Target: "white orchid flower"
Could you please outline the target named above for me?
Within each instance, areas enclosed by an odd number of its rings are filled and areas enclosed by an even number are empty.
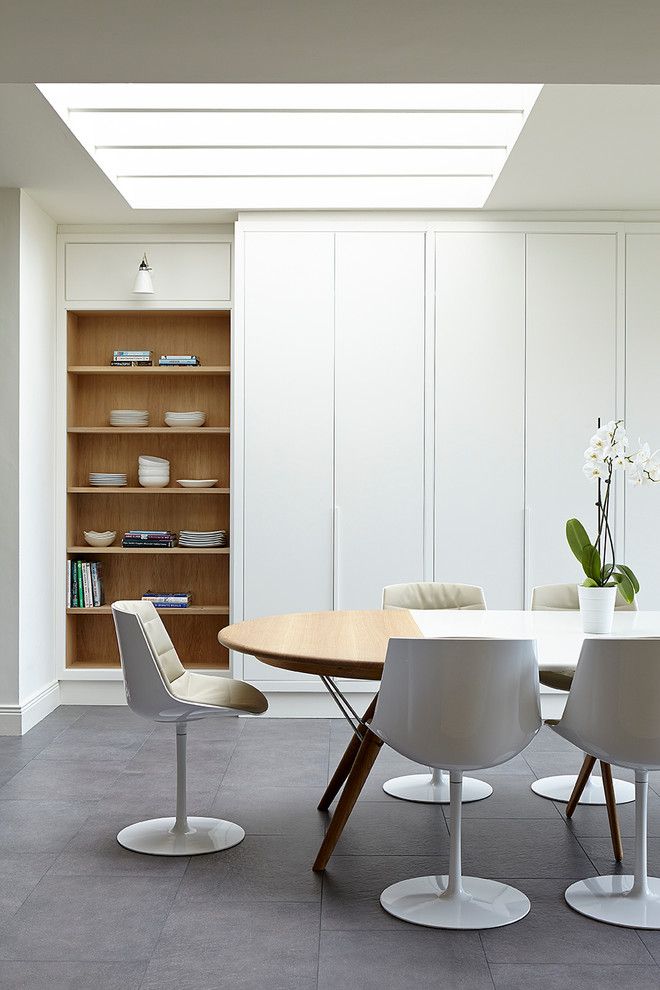
[[[607,428],[603,427],[598,430],[596,434],[591,437],[590,444],[591,447],[598,450],[602,450],[609,446],[611,441],[610,435]]]
[[[639,442],[639,449],[632,455],[634,464],[639,465],[644,465],[651,459],[651,454],[650,445],[647,443],[642,444],[641,439]]]
[[[629,466],[629,461],[623,448],[619,447],[612,456],[612,463],[615,469],[625,469]]]
[[[629,468],[628,472],[627,472],[630,483],[635,486],[643,486],[649,480],[642,464],[632,463]]]
[[[644,466],[644,469],[647,474],[648,478],[651,482],[656,482],[660,481],[660,451],[655,451]]]
[[[603,462],[603,453],[601,449],[591,446],[585,450],[584,455],[585,461],[590,462]]]
[[[589,461],[583,465],[583,472],[588,479],[595,481],[606,478],[606,470],[604,464],[598,461]]]

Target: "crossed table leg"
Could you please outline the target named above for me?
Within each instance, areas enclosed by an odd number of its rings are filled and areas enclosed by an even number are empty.
[[[319,872],[325,869],[365,783],[382,745],[382,741],[362,724],[356,728],[348,745],[318,806],[319,810],[327,810],[342,786],[343,790],[338,802],[313,866],[314,871]],[[363,715],[362,723],[368,723],[376,710],[377,694]]]

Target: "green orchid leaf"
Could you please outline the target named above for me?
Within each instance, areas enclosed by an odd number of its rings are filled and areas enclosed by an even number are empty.
[[[582,587],[589,588],[598,587],[597,583],[591,578],[587,577],[582,583]]]
[[[629,579],[634,588],[635,594],[639,593],[640,587],[639,581],[635,575],[629,567],[622,564],[618,564],[618,569],[621,573],[625,574]]]
[[[625,601],[630,605],[634,601],[635,593],[634,587],[628,576],[624,573],[614,573],[612,576],[612,580],[616,583],[621,594]]]
[[[586,576],[594,580],[596,586],[601,586],[602,582],[602,568],[600,555],[596,547],[590,544],[584,548],[582,562],[583,569]]]
[[[566,536],[570,549],[581,564],[583,563],[583,555],[585,547],[590,546],[590,541],[587,533],[584,527],[577,519],[573,518],[568,520],[566,524]]]

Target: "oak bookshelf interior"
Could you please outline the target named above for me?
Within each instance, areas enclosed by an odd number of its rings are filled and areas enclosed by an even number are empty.
[[[67,313],[67,558],[101,561],[106,605],[98,608],[66,608],[66,664],[68,668],[110,668],[120,666],[109,602],[141,597],[145,591],[192,591],[190,608],[159,610],[182,661],[189,667],[228,669],[228,652],[217,642],[217,633],[229,614],[229,548],[121,548],[121,537],[128,529],[229,530],[230,400],[230,313],[226,311],[74,311]],[[161,354],[197,354],[200,368],[112,367],[110,363],[114,349],[152,349],[155,362]],[[139,487],[138,458],[142,453],[170,460],[170,485],[165,489]],[[108,425],[110,409],[148,409],[150,427],[117,428]],[[204,410],[207,423],[201,428],[173,429],[163,423],[167,411]],[[90,488],[88,474],[101,471],[127,473],[126,488]],[[85,545],[84,531],[117,531],[116,543],[106,549]],[[218,478],[218,486],[210,489],[186,489],[175,485],[178,478]]]

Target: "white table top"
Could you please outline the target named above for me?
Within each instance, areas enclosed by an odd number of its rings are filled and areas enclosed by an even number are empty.
[[[611,633],[606,637],[589,637],[582,631],[582,618],[579,611],[479,610],[414,610],[410,613],[424,637],[472,637],[524,639],[536,639],[539,663],[549,666],[561,666],[576,665],[584,638],[660,638],[660,611],[616,612]]]

